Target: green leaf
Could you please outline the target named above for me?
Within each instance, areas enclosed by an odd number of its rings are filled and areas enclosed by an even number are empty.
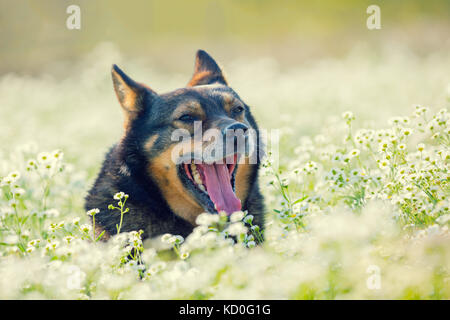
[[[97,241],[104,235],[105,231],[105,229],[96,239],[95,241]]]
[[[309,197],[308,196],[304,196],[304,197],[298,199],[291,204],[296,204],[305,200]]]

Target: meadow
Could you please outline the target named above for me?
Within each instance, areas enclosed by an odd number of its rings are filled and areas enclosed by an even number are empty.
[[[61,63],[53,66],[70,76],[59,77],[47,72],[32,76],[9,73],[0,78],[0,232],[0,299],[377,299],[450,299],[449,169],[450,159],[450,80],[449,76],[450,54],[446,49],[422,57],[392,42],[375,53],[364,46],[356,47],[345,57],[301,61],[289,67],[267,57],[222,62],[230,84],[250,106],[261,128],[280,130],[279,152],[268,156],[260,172],[267,208],[264,241],[261,245],[261,226],[252,225],[252,216],[240,211],[229,217],[201,214],[194,232],[186,238],[170,234],[142,243],[139,231],[115,235],[108,243],[95,238],[87,215],[95,215],[95,208],[85,213],[83,199],[96,176],[105,152],[122,134],[122,114],[112,88],[110,66],[115,62],[135,79],[146,83],[159,93],[186,85],[191,74],[167,72],[150,59],[129,61],[113,44],[105,43],[75,63]],[[113,206],[126,208],[125,195],[119,193],[110,199]],[[121,214],[119,209],[110,214]]]

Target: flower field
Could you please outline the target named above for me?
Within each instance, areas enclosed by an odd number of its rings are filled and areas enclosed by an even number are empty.
[[[3,141],[0,153],[0,299],[450,299],[450,174],[450,103],[449,53],[444,50],[428,57],[418,57],[401,48],[383,51],[376,56],[361,47],[342,59],[316,61],[285,70],[271,59],[224,63],[230,84],[251,107],[261,128],[280,130],[278,154],[268,154],[260,173],[267,208],[265,229],[252,223],[252,216],[240,211],[230,216],[203,214],[197,218],[198,227],[188,238],[169,234],[142,243],[139,231],[115,235],[106,243],[94,235],[88,216],[95,218],[95,208],[86,213],[83,208],[84,197],[96,176],[105,152],[122,134],[120,107],[114,96],[109,72],[111,63],[118,63],[128,74],[161,92],[183,86],[190,74],[169,74],[149,63],[127,61],[112,45],[104,44],[69,69],[71,76],[63,79],[44,74],[35,77],[7,74],[0,78],[0,133]],[[127,219],[126,194],[120,193],[111,198],[111,213]]]

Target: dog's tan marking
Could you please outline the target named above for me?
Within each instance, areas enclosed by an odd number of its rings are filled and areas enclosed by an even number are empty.
[[[229,93],[223,92],[221,92],[217,94],[219,94],[223,100],[223,106],[225,111],[231,116],[231,113],[234,107],[240,106],[244,107],[244,106],[240,100],[238,99],[233,95]],[[235,119],[240,120],[238,121],[244,122],[245,114],[243,111],[242,113],[238,115]]]
[[[147,140],[144,145],[144,147],[147,152],[151,152],[152,149],[154,144],[158,138],[160,136],[156,134],[154,135],[153,135],[149,138]]]
[[[224,102],[224,109],[229,113],[234,105],[237,99],[232,95],[228,93],[222,92],[224,93],[220,93],[220,95],[222,98]]]
[[[204,210],[184,187],[180,179],[179,180],[177,169],[175,164],[172,160],[172,151],[175,146],[172,146],[159,155],[157,158],[153,159],[149,166],[149,173],[153,178],[161,190],[163,196],[174,213],[194,225],[197,216],[204,211]]]
[[[112,75],[115,93],[122,107],[124,114],[124,127],[126,131],[130,126],[131,121],[137,117],[138,113],[138,95],[135,89],[131,88],[116,71],[112,68]]]
[[[204,111],[199,102],[195,100],[187,100],[189,101],[184,101],[177,106],[172,115],[173,119],[175,120],[182,116],[182,115],[187,114],[196,116],[200,119],[203,120],[206,116]]]
[[[196,57],[194,71],[193,75],[187,86],[193,86],[209,84],[219,81],[227,85],[227,81],[222,69],[217,62],[212,59],[209,55],[202,51],[198,51]]]
[[[236,195],[241,201],[243,205],[248,196],[249,191],[249,187],[250,177],[252,171],[250,166],[252,165],[241,163],[243,164],[238,164],[238,166],[236,170],[235,181],[235,185]]]
[[[203,71],[201,72],[195,73],[192,78],[189,82],[187,86],[195,86],[199,84],[207,84],[203,82],[207,79],[212,76],[212,72],[208,71]]]

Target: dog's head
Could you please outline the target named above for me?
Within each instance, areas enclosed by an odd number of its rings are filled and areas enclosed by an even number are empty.
[[[256,174],[258,163],[258,136],[257,127],[248,107],[238,95],[229,86],[220,67],[205,51],[197,51],[194,75],[186,87],[162,94],[158,94],[150,88],[131,79],[114,64],[112,71],[114,88],[125,115],[125,136],[121,143],[132,147],[133,152],[128,153],[146,163],[136,166],[131,165],[131,171],[135,167],[144,172],[133,172],[133,174],[146,175],[157,185],[167,203],[175,214],[194,224],[197,215],[205,211],[213,213],[225,210],[226,214],[245,209],[245,203]]]

